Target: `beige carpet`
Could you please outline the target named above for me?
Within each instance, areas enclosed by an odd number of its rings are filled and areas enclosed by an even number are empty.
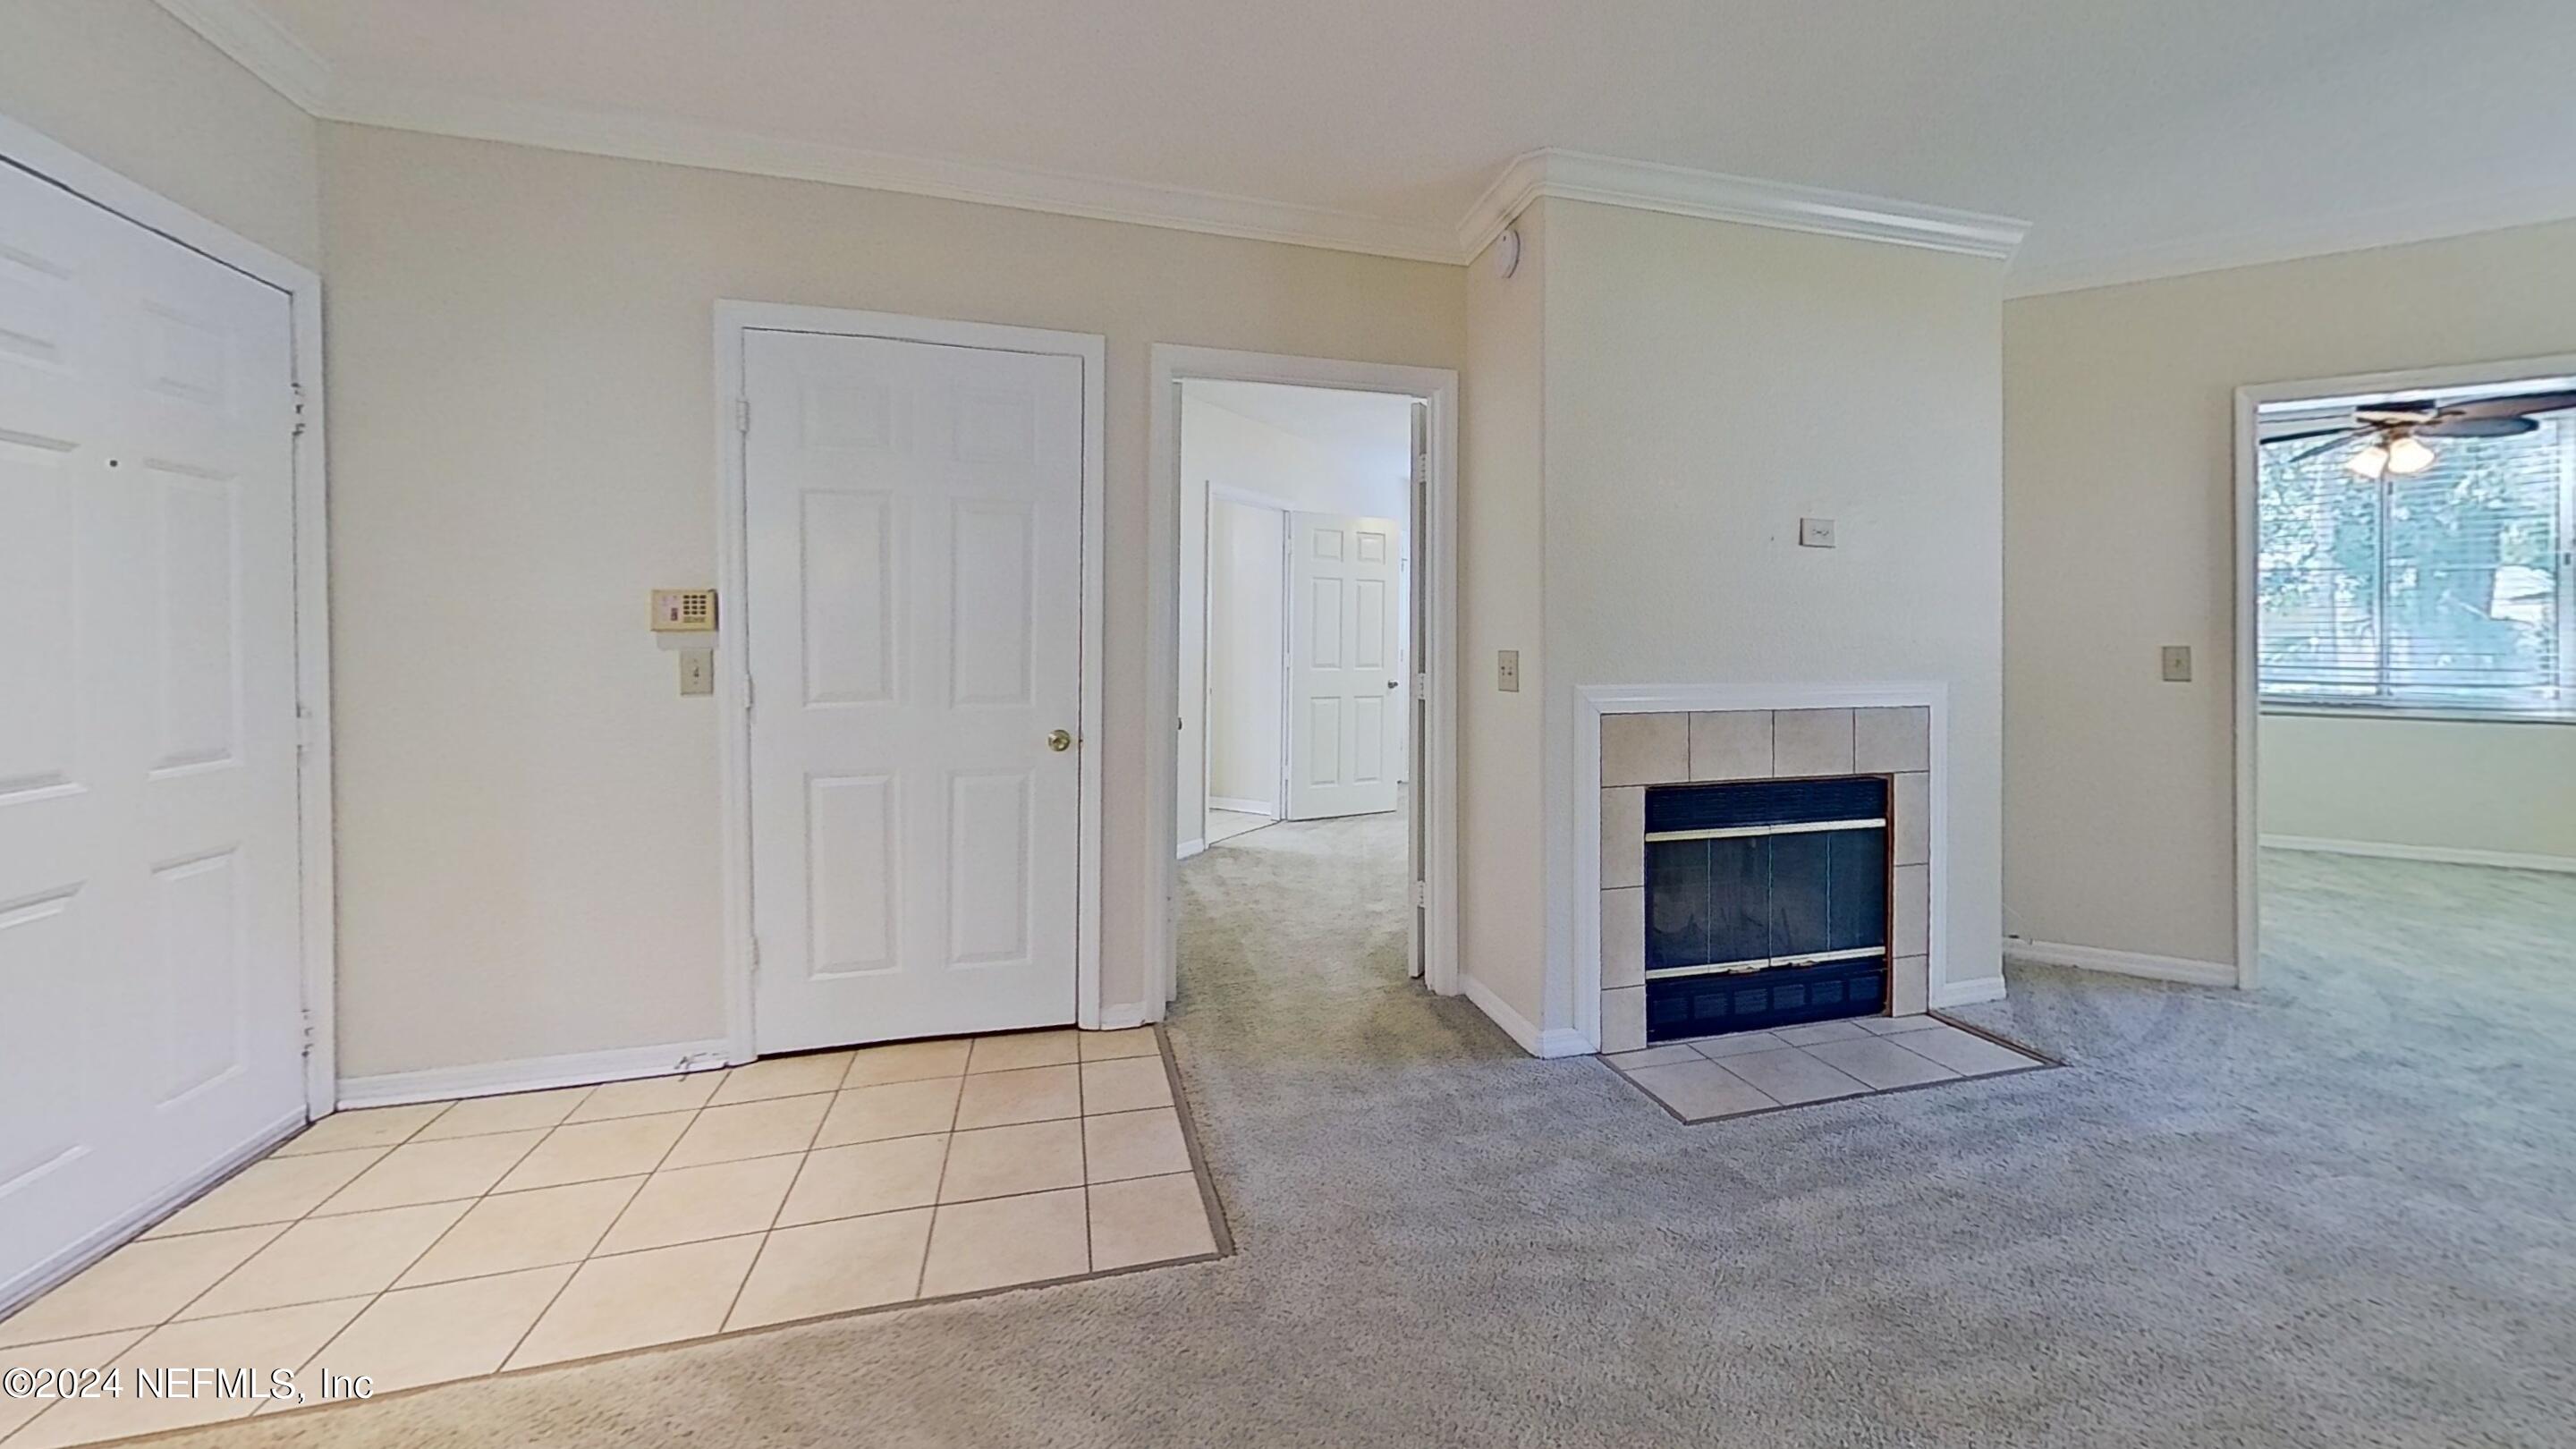
[[[355,1410],[240,1425],[187,1443],[365,1446],[1169,1445],[2304,1446],[2567,1445],[2576,1406],[2576,970],[2576,880],[2298,857],[2275,869],[2273,989],[2251,996],[2036,969],[2013,972],[2013,1001],[1973,1017],[2071,1060],[2072,1067],[1683,1128],[1592,1060],[1531,1061],[1463,1002],[1428,999],[1402,981],[1394,821],[1274,826],[1188,864],[1185,997],[1171,1032],[1241,1252],[1229,1259],[455,1386]]]

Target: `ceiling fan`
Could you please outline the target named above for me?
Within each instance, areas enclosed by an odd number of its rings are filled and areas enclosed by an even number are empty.
[[[2371,441],[2345,462],[2348,470],[2374,482],[2388,475],[2413,475],[2431,466],[2437,455],[2424,439],[2502,437],[2531,433],[2541,426],[2534,415],[2576,407],[2576,390],[2513,395],[2440,404],[2429,401],[2378,404],[2355,409],[2353,424],[2317,428],[2264,439],[2266,445],[2324,438],[2328,440],[2297,455],[2291,462],[2304,462],[2367,436]]]

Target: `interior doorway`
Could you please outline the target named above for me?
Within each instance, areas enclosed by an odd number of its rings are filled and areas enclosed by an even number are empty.
[[[2576,915],[2576,730],[2576,538],[2576,358],[2564,357],[2250,387],[2238,393],[2238,984],[2253,985],[2267,950],[2277,962],[2368,954],[2398,942],[2442,940],[2444,963],[2485,960],[2507,971]],[[2409,949],[2406,969],[2434,969]]]
[[[1171,570],[1156,663],[1171,683],[1172,720],[1160,999],[1177,990],[1175,935],[1179,862],[1213,851],[1306,850],[1370,876],[1360,887],[1402,954],[1382,945],[1396,980],[1420,976],[1435,992],[1455,991],[1453,706],[1455,375],[1446,371],[1156,347],[1153,420],[1156,475],[1165,483]],[[1248,868],[1239,889],[1263,891]]]

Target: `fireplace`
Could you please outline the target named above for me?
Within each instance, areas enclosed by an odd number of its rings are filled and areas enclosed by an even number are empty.
[[[1881,1013],[1888,1003],[1889,780],[1876,775],[1820,779],[1672,785],[1649,788],[1644,797],[1644,969],[1647,1040],[1651,1042]]]
[[[1693,710],[1650,706],[1632,697],[1599,714],[1598,1050],[1635,1051],[1657,1042],[1872,1014],[1913,1015],[1929,1005],[1939,741],[1931,686],[1916,697],[1854,707]],[[1675,688],[1681,698],[1719,692]]]

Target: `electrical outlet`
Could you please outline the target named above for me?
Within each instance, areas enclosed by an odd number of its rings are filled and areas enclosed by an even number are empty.
[[[685,696],[698,696],[711,695],[714,691],[714,652],[708,649],[687,649],[679,652],[680,695]]]
[[[1836,546],[1834,520],[1822,518],[1800,518],[1799,523],[1799,544],[1803,547],[1830,549]]]
[[[1518,692],[1520,688],[1520,663],[1517,649],[1498,650],[1497,659],[1497,689],[1502,692]]]
[[[2162,679],[2166,682],[2190,682],[2192,678],[2192,651],[2189,645],[2168,645],[2161,648],[2161,665]]]

